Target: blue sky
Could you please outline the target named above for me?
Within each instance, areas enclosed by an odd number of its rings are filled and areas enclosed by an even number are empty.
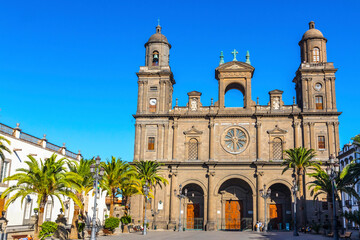
[[[358,73],[360,49],[359,45],[360,1],[133,1],[99,0],[69,1],[20,1],[15,0],[0,2],[0,79],[1,85],[0,122],[14,127],[18,121],[24,131],[39,137],[46,133],[49,141],[60,145],[65,141],[70,151],[81,149],[85,158],[100,155],[104,160],[112,155],[131,161],[133,156],[134,122],[132,115],[136,112],[137,90],[137,80],[136,73],[146,60],[144,44],[154,32],[159,17],[165,34],[172,45],[170,61],[176,82],[173,97],[179,99],[179,106],[187,103],[187,92],[194,90],[202,92],[202,103],[209,106],[212,96],[217,101],[217,82],[214,77],[214,70],[218,65],[220,51],[224,51],[225,61],[232,61],[231,51],[235,48],[239,53],[237,59],[245,62],[246,49],[250,51],[251,61],[256,70],[252,82],[252,98],[260,97],[260,104],[268,104],[268,92],[274,89],[284,90],[283,98],[286,104],[291,104],[295,92],[292,80],[300,63],[299,41],[308,27],[308,22],[313,20],[328,40],[327,46],[328,60],[338,66],[336,89],[338,110],[343,112],[340,118],[340,134],[341,144],[348,142],[352,136],[360,133],[359,119],[358,90],[360,86]],[[229,93],[227,100],[239,97],[236,93]]]

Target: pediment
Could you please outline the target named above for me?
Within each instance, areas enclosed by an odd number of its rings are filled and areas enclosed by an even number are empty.
[[[254,71],[254,67],[253,67],[249,64],[243,62],[237,61],[232,61],[223,64],[216,68],[217,71],[227,71],[227,70],[231,71],[235,70],[248,71]]]
[[[289,131],[280,128],[276,125],[274,129],[270,130],[267,131],[268,134],[285,134]]]
[[[281,94],[284,92],[282,90],[276,89],[271,91],[270,90],[269,94]]]
[[[196,129],[195,126],[192,126],[192,128],[190,130],[182,132],[186,135],[199,135],[203,133],[202,131]]]
[[[200,92],[196,91],[192,91],[187,93],[189,97],[190,96],[200,96],[203,94]]]

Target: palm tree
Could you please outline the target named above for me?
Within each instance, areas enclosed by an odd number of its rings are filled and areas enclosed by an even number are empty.
[[[164,185],[168,184],[168,181],[164,178],[159,175],[160,169],[161,171],[161,166],[158,162],[149,160],[150,161],[142,161],[144,160],[135,162],[135,166],[137,173],[137,177],[144,185],[147,181],[150,190],[158,185],[161,189],[163,184]],[[147,201],[146,197],[144,197],[144,206],[146,205]],[[143,217],[145,218],[145,207],[143,210]],[[142,188],[140,190],[143,195]],[[144,220],[145,223],[145,219]]]
[[[16,185],[10,186],[4,191],[0,197],[3,199],[9,195],[15,193],[6,201],[5,208],[6,209],[19,198],[22,204],[27,195],[35,195],[37,198],[37,202],[39,209],[39,214],[36,225],[35,232],[34,230],[35,239],[38,239],[39,227],[43,222],[45,205],[50,197],[52,199],[57,198],[64,209],[62,196],[70,197],[74,202],[80,206],[82,206],[81,202],[73,192],[72,189],[78,189],[79,185],[78,182],[82,180],[78,175],[71,172],[67,172],[65,166],[66,158],[56,159],[58,155],[54,154],[49,158],[48,158],[43,161],[41,159],[38,161],[30,155],[28,155],[29,160],[24,162],[29,168],[20,168],[16,170],[17,173],[4,179],[4,181],[17,181]]]
[[[89,160],[81,159],[79,162],[75,161],[69,161],[67,164],[70,172],[72,172],[80,176],[82,180],[79,184],[80,186],[75,192],[76,196],[82,204],[80,206],[76,204],[74,206],[74,213],[72,221],[71,230],[69,238],[72,239],[78,239],[78,222],[79,214],[83,220],[85,220],[84,207],[84,198],[93,188],[93,182],[94,180],[90,171],[90,167],[94,160]]]
[[[11,153],[11,150],[6,146],[5,146],[3,142],[5,142],[9,145],[10,145],[10,141],[4,137],[2,136],[0,136],[0,158],[3,162],[5,159],[4,151],[9,152],[7,153]]]
[[[120,190],[127,182],[131,176],[135,175],[135,171],[134,168],[124,161],[123,162],[120,158],[116,158],[112,156],[111,161],[107,162],[103,162],[102,165],[104,169],[104,175],[100,183],[102,189],[106,190],[107,194],[111,199],[110,204],[110,217],[114,217],[114,201],[116,196],[120,194]]]
[[[129,178],[125,183],[124,181],[124,183],[120,189],[120,192],[122,196],[122,204],[123,204],[125,208],[124,215],[127,216],[128,214],[128,204],[129,198],[133,195],[140,193],[141,193],[142,189],[142,185],[140,180],[134,175],[130,177]]]
[[[281,164],[286,167],[283,169],[282,174],[284,174],[287,170],[292,169],[296,173],[298,181],[300,197],[301,199],[300,203],[301,209],[305,204],[305,198],[304,194],[305,186],[305,174],[308,168],[313,166],[317,166],[321,163],[316,162],[312,160],[316,155],[314,149],[308,149],[301,147],[298,148],[290,149],[284,151],[286,155],[285,161]],[[305,223],[304,214],[305,211],[301,211],[301,223],[303,224]]]

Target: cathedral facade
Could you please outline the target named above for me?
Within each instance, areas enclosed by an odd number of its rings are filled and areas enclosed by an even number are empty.
[[[146,51],[145,66],[141,66],[138,74],[138,98],[135,129],[134,161],[143,160],[155,160],[163,164],[161,174],[168,179],[169,184],[162,188],[157,187],[153,192],[154,197],[146,205],[150,227],[170,229],[178,228],[180,220],[184,229],[217,230],[221,229],[236,230],[252,228],[257,221],[268,222],[271,229],[282,229],[292,224],[293,215],[292,170],[282,174],[283,150],[302,146],[316,150],[316,160],[327,161],[332,153],[336,157],[340,148],[338,122],[339,113],[336,106],[335,87],[335,69],[332,62],[327,62],[326,39],[320,31],[315,28],[314,22],[310,22],[309,26],[299,43],[301,54],[301,62],[293,82],[297,93],[292,105],[285,105],[282,98],[283,91],[275,89],[269,92],[269,104],[261,105],[251,98],[251,84],[254,68],[249,61],[243,62],[238,61],[222,62],[215,70],[215,78],[218,82],[218,92],[217,101],[212,101],[210,106],[202,105],[200,92],[194,91],[188,93],[188,102],[186,106],[172,106],[175,81],[169,63],[170,44],[159,26],[145,45]],[[305,204],[300,206],[297,211],[303,211],[307,221],[311,222],[319,208],[325,211],[327,207],[323,204],[315,204],[306,189]],[[131,198],[130,213],[136,223],[142,223],[144,204],[143,196],[138,195]],[[225,94],[231,89],[238,89],[243,95],[243,107],[225,107]],[[261,193],[271,189],[270,197],[264,200]],[[178,198],[180,192],[186,198]],[[327,201],[325,196],[321,201]]]

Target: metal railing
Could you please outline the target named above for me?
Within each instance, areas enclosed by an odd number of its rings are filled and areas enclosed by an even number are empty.
[[[52,150],[56,152],[60,152],[59,151],[61,147],[58,146],[48,142],[47,141],[46,148]]]
[[[40,144],[41,143],[41,139],[35,137],[25,133],[21,132],[20,135],[20,139],[21,139],[28,142],[36,144]]]
[[[252,230],[253,228],[252,223],[253,225],[253,220],[252,218],[248,218],[230,219],[222,218],[217,220],[217,229],[219,230],[236,231],[249,230],[247,229]]]
[[[204,226],[204,219],[202,218],[187,218],[185,222],[185,229],[188,230],[203,230]]]
[[[68,157],[72,158],[77,159],[77,154],[75,154],[75,153],[68,150],[66,150],[66,154],[64,154]]]
[[[13,128],[10,127],[6,125],[0,123],[0,132],[10,135],[14,134],[13,133]]]

